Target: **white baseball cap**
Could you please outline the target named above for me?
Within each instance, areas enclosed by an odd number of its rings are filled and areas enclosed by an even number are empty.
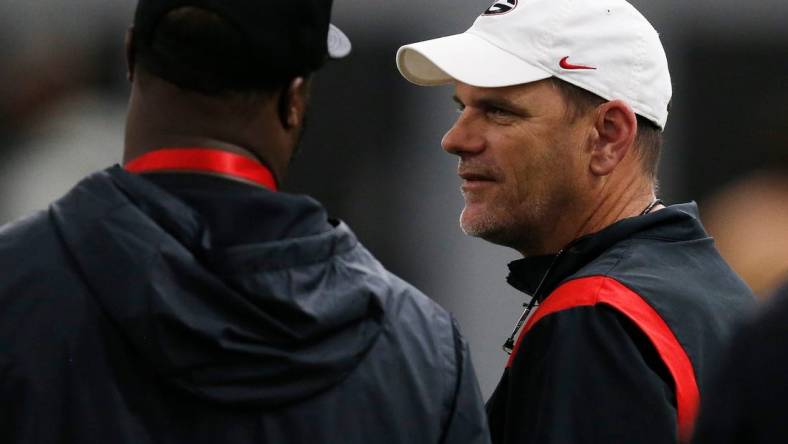
[[[658,35],[650,23],[631,5],[623,0],[498,0],[477,19],[470,28],[464,33],[402,46],[397,53],[397,66],[403,76],[413,83],[424,86],[440,85],[457,81],[477,87],[501,87],[528,83],[552,77],[556,77],[609,100],[622,99],[637,113],[665,129],[672,89],[666,56]]]

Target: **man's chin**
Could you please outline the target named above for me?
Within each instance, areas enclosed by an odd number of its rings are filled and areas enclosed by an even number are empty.
[[[488,213],[477,213],[470,211],[466,206],[460,218],[460,226],[464,234],[473,237],[479,238],[491,243],[516,249],[518,249],[520,240],[516,229],[511,224],[507,225],[505,220]]]
[[[460,217],[460,226],[464,234],[485,239],[500,230],[498,221],[492,215],[481,212],[471,210],[466,207],[463,211]]]

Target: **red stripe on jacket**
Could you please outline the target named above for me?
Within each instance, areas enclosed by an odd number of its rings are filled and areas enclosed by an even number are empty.
[[[612,307],[626,316],[648,337],[668,369],[674,380],[677,405],[677,419],[681,441],[689,440],[697,413],[700,397],[694,369],[688,355],[668,325],[655,309],[636,293],[619,282],[611,278],[603,276],[593,276],[569,281],[561,285],[548,296],[527,322],[519,336],[506,367],[511,366],[526,334],[541,319],[551,314],[571,308],[604,304]]]

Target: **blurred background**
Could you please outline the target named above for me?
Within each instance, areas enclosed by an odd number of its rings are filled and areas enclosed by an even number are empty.
[[[334,22],[352,38],[355,52],[349,59],[328,65],[316,78],[310,125],[285,189],[310,194],[324,202],[332,215],[348,222],[368,248],[391,270],[408,280],[456,315],[469,341],[484,395],[491,394],[507,359],[501,347],[528,297],[506,285],[507,263],[519,257],[514,252],[463,236],[457,222],[462,205],[455,159],[440,150],[440,139],[456,117],[451,87],[418,88],[407,83],[396,71],[393,58],[399,45],[464,31],[491,0],[335,0]],[[661,33],[672,70],[674,94],[661,167],[661,197],[671,203],[697,200],[709,229],[725,257],[760,295],[767,295],[781,279],[788,278],[788,2],[780,0],[745,2],[738,0],[650,1],[632,1]],[[121,159],[126,95],[123,37],[134,11],[134,0],[2,0],[0,12],[0,222],[7,222],[44,207],[89,173],[116,163]]]

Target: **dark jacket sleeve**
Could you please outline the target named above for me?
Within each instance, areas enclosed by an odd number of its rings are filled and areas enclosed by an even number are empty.
[[[476,376],[471,360],[468,345],[462,336],[454,319],[453,322],[457,376],[456,388],[451,413],[442,440],[442,444],[486,444],[490,443],[489,431],[481,394]]]
[[[504,419],[492,417],[494,443],[539,443],[543,444],[600,443],[675,443],[677,439],[677,421],[674,395],[666,368],[645,335],[628,319],[612,308],[604,305],[572,308],[544,317],[525,336],[508,375],[509,380]]]

